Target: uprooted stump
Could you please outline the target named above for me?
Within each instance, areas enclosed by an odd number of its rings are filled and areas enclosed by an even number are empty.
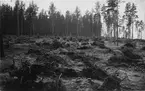
[[[105,90],[110,91],[115,91],[113,90],[117,91],[115,90],[120,91],[121,91],[121,83],[120,85],[121,81],[119,78],[118,78],[114,76],[108,76],[104,81],[102,85],[96,90],[101,91],[107,91]]]
[[[62,78],[56,78],[56,79],[50,82],[48,82],[44,84],[44,88],[43,91],[67,91],[67,89],[63,83],[61,79]]]
[[[54,64],[58,65],[56,64],[60,64],[64,63],[64,59],[59,56],[60,55],[50,54],[47,54],[37,57],[36,62],[40,63],[38,62],[43,63],[52,63],[52,66]]]
[[[109,64],[114,64],[119,65],[124,62],[126,62],[128,61],[124,58],[126,57],[120,56],[113,56],[109,58],[108,61]]]
[[[128,47],[135,48],[136,47],[134,43],[129,42],[129,43],[124,44],[124,47]]]
[[[121,55],[123,56],[117,56],[115,55],[111,57],[108,59],[108,65],[113,65],[117,67],[129,67],[129,65],[134,65],[135,64],[136,65],[142,61],[139,59],[135,59],[127,57],[129,56],[125,56]]]
[[[106,48],[106,45],[105,47],[104,42],[101,42],[95,41],[91,44],[93,46],[97,46],[101,48]]]
[[[57,40],[54,40],[52,44],[51,45],[52,48],[54,49],[63,48],[63,47],[62,43]]]
[[[124,56],[125,56],[131,59],[142,59],[142,57],[134,52],[132,49],[125,47],[127,48],[123,48],[121,51],[123,52]]]
[[[86,68],[81,71],[82,76],[85,77],[95,79],[102,80],[103,81],[107,76],[108,78],[108,74],[106,72],[99,68],[93,68],[89,67],[91,68]]]
[[[24,84],[31,81],[31,82],[35,82],[36,78],[37,80],[37,75],[41,75],[40,74],[45,72],[45,66],[36,64],[29,64],[27,61],[23,63],[21,68],[17,69],[19,68],[12,70],[10,70],[9,73],[10,77],[14,77],[12,78],[17,77],[17,81],[18,80],[20,84]]]

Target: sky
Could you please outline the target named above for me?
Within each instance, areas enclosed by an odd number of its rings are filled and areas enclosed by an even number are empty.
[[[105,0],[33,0],[38,6],[39,8],[39,12],[42,9],[48,10],[49,6],[51,2],[54,2],[55,6],[56,6],[57,10],[61,11],[64,15],[66,11],[66,10],[70,10],[71,12],[75,12],[74,11],[77,5],[80,8],[82,16],[84,13],[85,15],[85,11],[87,10],[91,10],[89,11],[93,10],[91,9],[95,7],[95,3],[98,1],[100,1],[101,5],[107,1]],[[125,2],[125,3],[121,3],[120,6],[120,13],[123,14],[125,6],[126,3],[128,2],[134,2],[136,5],[138,10],[138,14],[140,19],[145,20],[144,18],[145,14],[144,15],[145,11],[144,13],[145,5],[145,0],[124,0]],[[8,2],[12,5],[14,5],[15,0],[0,0],[0,1],[4,2]],[[24,1],[26,4],[27,7],[29,4],[29,2],[33,1],[31,0],[21,0]]]
[[[80,8],[82,16],[83,15],[84,15],[86,10],[92,11],[91,10],[95,7],[95,3],[98,1],[100,1],[101,5],[105,3],[107,1],[105,0],[32,0],[38,5],[39,9],[40,12],[41,9],[48,10],[49,7],[51,2],[54,2],[54,6],[55,5],[57,10],[61,11],[62,14],[65,14],[66,10],[68,10],[72,12],[72,14],[75,10],[76,6],[78,6]],[[127,2],[131,2],[136,3],[134,4],[138,7],[137,8],[138,13],[137,13],[139,17],[139,20],[141,20],[145,21],[145,0],[121,0],[126,2],[120,4],[120,15],[123,15],[124,14],[125,6]],[[16,0],[0,0],[2,2],[8,3],[7,2],[13,6],[15,1]],[[21,0],[24,1],[26,4],[26,8],[29,4],[29,2],[33,1],[31,0]],[[145,38],[145,37],[144,35],[144,40]],[[145,31],[144,34],[145,35]]]

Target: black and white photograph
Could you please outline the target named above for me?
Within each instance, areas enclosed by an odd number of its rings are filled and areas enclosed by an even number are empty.
[[[0,91],[145,91],[145,0],[0,0]]]

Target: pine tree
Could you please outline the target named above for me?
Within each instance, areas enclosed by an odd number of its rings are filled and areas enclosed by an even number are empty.
[[[102,26],[101,20],[100,7],[100,2],[97,2],[96,5],[95,10],[94,21],[95,25],[94,23],[95,28],[94,31],[97,31],[95,33],[97,37],[100,37],[101,36],[101,32]]]
[[[80,15],[80,10],[77,6],[75,11],[76,12],[74,12],[76,17],[77,23],[77,36],[79,36],[79,21],[81,14]]]
[[[38,9],[37,5],[33,3],[35,2],[32,1],[32,3],[30,3],[28,8],[27,8],[25,13],[26,21],[30,22],[29,23],[29,27],[30,31],[29,29],[29,35],[33,35],[34,33],[34,23],[33,22],[36,17],[36,16]]]
[[[51,31],[53,35],[55,32],[55,18],[56,8],[53,2],[52,2],[50,6],[49,7],[49,17],[51,21],[51,29],[52,27]]]

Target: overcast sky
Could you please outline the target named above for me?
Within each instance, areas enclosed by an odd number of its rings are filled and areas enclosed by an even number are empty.
[[[95,5],[95,2],[100,1],[101,5],[107,1],[105,0],[33,0],[36,4],[37,4],[39,8],[39,12],[42,9],[48,10],[48,6],[49,7],[51,2],[54,2],[55,6],[56,6],[57,10],[61,11],[61,13],[65,14],[66,10],[70,10],[71,12],[75,12],[74,11],[77,5],[80,8],[82,16],[84,13],[85,15],[85,11],[87,10],[91,11],[93,7],[94,9]],[[125,2],[126,3],[121,3],[120,6],[120,14],[123,15],[124,13],[125,6],[127,2],[134,2],[136,4],[139,18],[139,20],[141,20],[145,21],[145,0],[124,0]],[[26,3],[26,6],[28,6],[29,2],[32,1],[32,0],[22,0]],[[12,0],[13,1],[10,3],[8,4],[14,5],[15,0]],[[0,1],[10,2],[11,0],[1,0]]]
[[[92,8],[96,7],[95,6],[95,2],[100,1],[101,5],[107,1],[105,0],[33,0],[36,4],[37,4],[39,8],[39,12],[42,9],[48,10],[48,8],[50,4],[50,2],[54,2],[55,6],[56,6],[57,10],[61,11],[64,15],[66,11],[66,10],[70,10],[71,12],[75,12],[74,11],[77,5],[80,8],[81,12],[81,14],[84,14],[86,10],[90,10],[91,12]],[[145,20],[144,18],[145,14],[144,10],[145,8],[145,0],[124,0],[125,2],[126,3],[121,3],[120,6],[120,11],[121,15],[122,15],[124,11],[125,5],[128,2],[134,2],[136,4],[138,12],[139,18],[139,19],[144,20]],[[13,1],[9,4],[14,5],[15,0],[0,0],[1,1],[6,2],[8,2]],[[26,3],[26,6],[28,6],[29,2],[32,1],[32,0],[22,0]]]
[[[86,10],[93,10],[91,9],[95,7],[95,2],[100,1],[101,5],[102,4],[106,2],[106,0],[33,0],[37,5],[38,5],[40,11],[43,7],[43,9],[48,10],[48,8],[50,4],[50,2],[54,2],[55,6],[56,6],[57,10],[61,11],[63,14],[67,11],[65,10],[70,10],[72,13],[75,9],[77,5],[81,10],[81,13],[84,14]],[[140,19],[145,20],[144,18],[145,14],[144,15],[145,4],[145,0],[123,0],[127,3],[128,2],[134,2],[136,5],[138,10],[138,14]],[[120,13],[123,14],[125,6],[125,3],[121,3],[123,4],[120,4]],[[26,4],[28,7],[28,3],[31,1],[33,1],[31,0],[23,0]],[[11,0],[0,0],[1,1],[10,2]],[[12,4],[13,5],[15,0],[12,0],[11,5]]]

